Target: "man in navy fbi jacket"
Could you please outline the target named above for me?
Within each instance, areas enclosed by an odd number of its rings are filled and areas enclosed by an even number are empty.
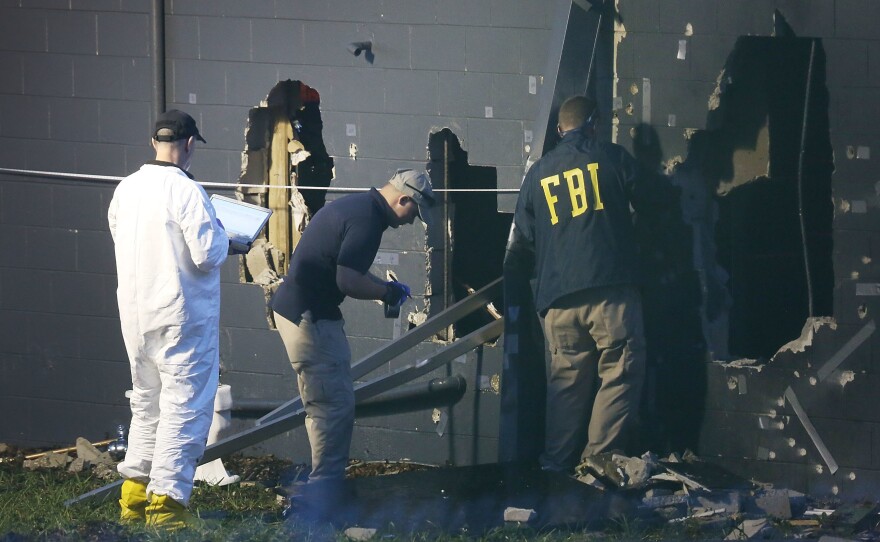
[[[658,176],[645,174],[636,160],[620,145],[596,140],[594,127],[598,118],[596,102],[580,95],[567,99],[559,108],[558,132],[562,140],[528,170],[521,187],[508,246],[508,255],[531,271],[535,307],[542,319],[551,354],[547,375],[546,441],[539,461],[546,470],[571,471],[583,458],[613,450],[626,451],[630,430],[638,411],[646,359],[641,297],[637,284],[637,252],[631,208],[638,212],[658,203],[653,193],[663,185]]]

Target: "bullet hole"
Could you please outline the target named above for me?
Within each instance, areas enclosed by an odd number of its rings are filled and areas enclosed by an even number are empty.
[[[855,270],[851,272],[850,275],[851,280],[858,280],[860,275],[861,274],[857,271]]]
[[[807,455],[807,453],[806,449],[802,448],[799,448],[798,451],[798,455],[801,457],[803,457]]]
[[[846,155],[848,159],[854,159],[856,156],[856,147],[852,146],[847,146],[846,149]]]
[[[630,116],[633,116],[634,112],[634,107],[632,103],[631,102],[626,105],[625,110],[626,114]]]
[[[833,485],[835,486],[832,486],[831,491],[833,495],[838,495],[839,493],[839,488],[837,485]]]
[[[810,385],[815,386],[817,383],[817,379],[814,377],[810,377],[809,380]]]
[[[855,373],[852,371],[842,371],[837,375],[837,380],[841,387],[843,387],[847,384],[855,380]]]
[[[692,36],[693,34],[693,27],[691,23],[687,23],[685,27],[684,35],[687,36]]]
[[[630,86],[629,90],[632,95],[637,95],[639,92],[639,88],[637,84],[633,82]]]
[[[777,411],[774,409],[770,409],[768,413],[768,416],[772,418],[776,418],[777,416]]]
[[[776,458],[776,454],[775,452],[771,450],[768,454],[768,458],[772,460]]]
[[[496,394],[500,394],[501,382],[501,378],[499,374],[493,374],[490,380],[490,384],[492,392]]]
[[[848,479],[852,481],[853,481],[856,479],[856,475],[854,472],[850,472],[848,475]]]
[[[796,444],[796,442],[794,438],[788,438],[787,441],[788,446],[793,448]]]
[[[872,258],[868,256],[863,256],[861,259],[862,264],[867,265],[868,265],[872,262]]]
[[[824,467],[821,465],[816,465],[815,468],[816,473],[821,474],[824,472]]]
[[[728,388],[731,390],[735,390],[737,387],[737,381],[736,377],[729,377],[728,380]]]
[[[857,310],[858,314],[858,315],[860,319],[865,319],[868,315],[868,309],[866,305],[864,304],[860,304]]]
[[[776,402],[777,406],[782,407],[786,406],[785,405],[785,401],[784,397],[779,397]]]
[[[794,371],[794,373],[793,373],[795,377],[796,378],[800,378],[800,376],[799,371]]]

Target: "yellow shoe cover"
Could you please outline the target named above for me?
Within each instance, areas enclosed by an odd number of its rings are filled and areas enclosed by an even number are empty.
[[[198,521],[192,517],[188,510],[183,505],[167,495],[161,495],[153,494],[151,500],[150,504],[146,506],[145,512],[146,516],[146,525],[148,526],[170,531],[181,529],[191,526],[197,526]]]
[[[121,496],[119,503],[121,508],[120,521],[124,523],[142,522],[145,521],[145,509],[147,505],[146,483],[133,479],[126,479],[121,486]]]

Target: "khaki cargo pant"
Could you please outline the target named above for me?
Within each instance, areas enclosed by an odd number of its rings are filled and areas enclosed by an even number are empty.
[[[304,316],[297,325],[275,313],[275,321],[293,368],[296,373],[299,390],[306,413],[305,425],[311,449],[312,469],[309,478],[310,482],[343,479],[348,462],[353,429],[355,400],[350,369],[351,353],[345,333],[343,320],[320,320],[313,322]]]
[[[543,323],[551,354],[547,375],[547,405],[545,450],[541,457],[541,463],[544,468],[556,470],[570,470],[584,457],[617,449],[625,452],[630,424],[637,415],[645,369],[645,351],[641,299],[637,289],[629,285],[587,289],[567,296],[546,314]]]

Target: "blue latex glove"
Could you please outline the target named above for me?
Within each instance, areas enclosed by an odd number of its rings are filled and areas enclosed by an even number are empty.
[[[390,306],[398,306],[403,304],[406,300],[406,299],[411,297],[411,293],[410,289],[407,285],[397,281],[392,280],[385,283],[386,287],[386,292],[382,299],[382,302]]]

